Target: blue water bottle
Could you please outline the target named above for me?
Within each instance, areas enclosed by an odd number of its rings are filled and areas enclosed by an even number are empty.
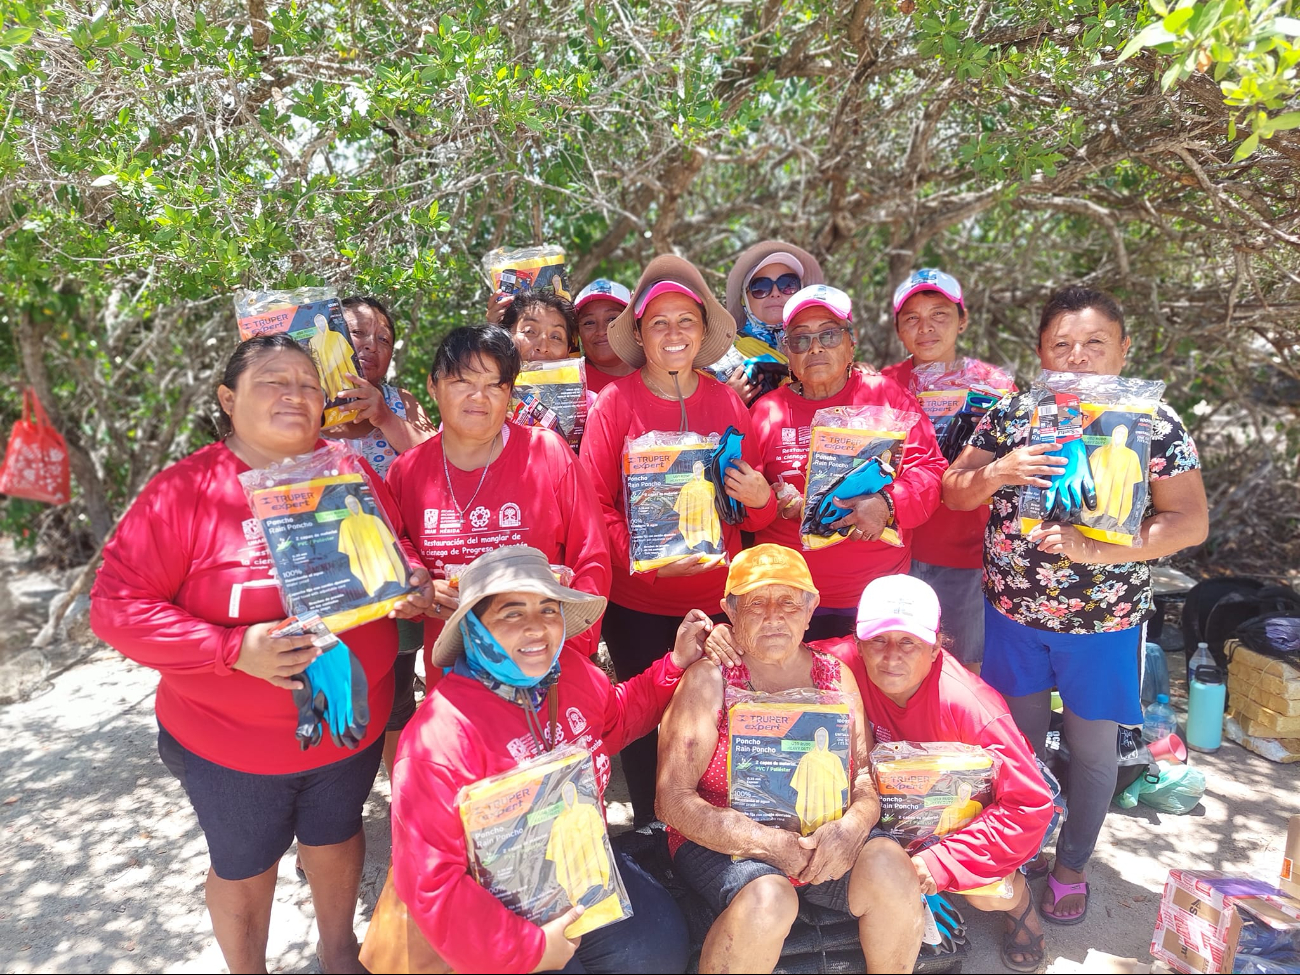
[[[1141,700],[1144,706],[1155,702],[1160,694],[1168,697],[1170,690],[1170,677],[1164,652],[1161,645],[1148,641],[1145,645],[1141,692]]]
[[[1214,752],[1221,746],[1223,718],[1226,702],[1226,685],[1223,670],[1216,664],[1205,643],[1200,643],[1190,665],[1190,674],[1188,697],[1188,712],[1186,726],[1186,743],[1189,748],[1204,752]]]

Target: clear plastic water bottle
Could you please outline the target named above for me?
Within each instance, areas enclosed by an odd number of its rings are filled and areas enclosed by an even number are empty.
[[[1162,694],[1168,696],[1170,692],[1170,676],[1164,650],[1158,643],[1146,642],[1145,647],[1141,692],[1141,700],[1144,705],[1152,703]]]
[[[1221,746],[1223,719],[1226,702],[1226,684],[1223,670],[1217,665],[1206,644],[1201,642],[1190,663],[1190,671],[1186,743],[1189,748],[1205,752],[1214,752]]]
[[[1149,742],[1157,741],[1177,732],[1177,719],[1167,694],[1162,693],[1156,696],[1156,700],[1144,709],[1144,719],[1142,733],[1144,741]]]

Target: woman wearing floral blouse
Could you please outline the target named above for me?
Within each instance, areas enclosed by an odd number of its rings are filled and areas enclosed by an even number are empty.
[[[1045,522],[1026,535],[1020,532],[1017,502],[1021,485],[1048,487],[1067,462],[1053,444],[1029,445],[1033,402],[1027,393],[1007,397],[991,410],[943,479],[943,502],[955,510],[973,509],[993,497],[984,550],[986,650],[982,677],[1005,697],[1015,721],[1042,754],[1050,715],[1050,690],[1057,686],[1064,703],[1064,732],[1071,754],[1069,777],[1070,814],[1059,836],[1056,861],[1040,906],[1046,919],[1062,925],[1082,922],[1089,898],[1085,871],[1111,799],[1117,777],[1116,744],[1118,724],[1141,724],[1139,664],[1144,623],[1152,603],[1148,562],[1203,542],[1208,532],[1208,509],[1195,445],[1176,413],[1162,402],[1155,413],[1148,473],[1150,500],[1136,549],[1090,539],[1069,523]],[[1130,344],[1120,307],[1109,294],[1071,286],[1050,297],[1040,319],[1038,347],[1042,368],[1061,372],[1120,375]]]

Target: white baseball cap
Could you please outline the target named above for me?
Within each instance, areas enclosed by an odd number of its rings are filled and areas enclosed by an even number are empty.
[[[896,316],[907,299],[915,293],[923,291],[936,291],[964,309],[963,294],[962,287],[955,277],[934,268],[922,268],[912,273],[896,290],[893,297],[893,308]]]
[[[631,302],[631,296],[629,291],[625,286],[609,279],[599,278],[592,281],[580,291],[574,302],[575,313],[590,301],[602,299],[614,301],[625,307]]]
[[[856,622],[856,636],[862,640],[867,640],[886,632],[902,630],[927,643],[937,642],[940,619],[940,604],[934,590],[925,582],[912,576],[899,574],[880,577],[870,582],[863,591],[859,604]]]
[[[824,284],[817,284],[805,287],[790,297],[785,304],[783,311],[783,323],[787,328],[794,317],[803,310],[810,307],[821,307],[827,310],[838,320],[852,322],[852,307],[851,300],[847,294],[837,289]]]

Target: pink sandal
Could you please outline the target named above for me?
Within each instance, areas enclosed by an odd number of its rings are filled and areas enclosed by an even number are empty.
[[[1084,897],[1084,906],[1082,911],[1076,915],[1063,917],[1045,908],[1040,908],[1040,912],[1043,918],[1049,922],[1059,926],[1067,926],[1079,924],[1083,921],[1087,913],[1090,894],[1088,883],[1084,881],[1072,884],[1066,884],[1059,881],[1050,872],[1047,877],[1048,886],[1053,894],[1053,909],[1065,897],[1081,893]]]

